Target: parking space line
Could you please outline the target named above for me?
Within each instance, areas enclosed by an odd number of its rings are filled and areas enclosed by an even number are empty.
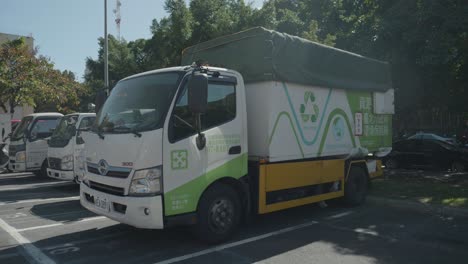
[[[353,213],[352,211],[348,211],[340,213],[324,218],[328,220],[333,219],[341,218],[349,215]]]
[[[7,224],[4,220],[0,219],[0,228],[1,228],[9,234],[24,250],[26,254],[30,257],[36,262],[42,264],[55,264],[55,262],[46,255],[38,248],[31,243],[28,239],[23,236],[14,228]]]
[[[71,182],[44,182],[46,183],[41,183],[29,184],[17,187],[5,188],[0,188],[0,192],[3,191],[11,191],[18,190],[33,189],[43,187],[47,187],[62,186],[73,185],[77,183]]]
[[[107,217],[101,216],[97,216],[95,217],[91,217],[82,219],[77,221],[69,222],[61,222],[47,225],[28,227],[29,228],[16,229],[17,232],[21,232],[35,230],[40,229],[53,227],[66,225],[79,223],[97,220],[107,219]]]
[[[274,236],[293,231],[307,227],[312,225],[320,223],[316,221],[310,221],[303,224],[282,229],[257,236],[226,244],[214,247],[204,250],[190,254],[185,255],[169,259],[155,263],[156,264],[169,264],[190,259],[215,252],[242,245]]]
[[[62,201],[75,200],[79,200],[80,196],[70,196],[72,197],[54,198],[38,199],[20,200],[22,201],[12,202],[0,202],[0,206],[5,205],[13,205],[27,203],[45,202]]]

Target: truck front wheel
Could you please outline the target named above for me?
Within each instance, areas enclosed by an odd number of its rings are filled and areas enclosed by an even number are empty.
[[[352,166],[347,180],[345,184],[345,188],[344,201],[347,205],[352,206],[357,206],[362,204],[365,200],[367,195],[368,189],[368,184],[369,184],[367,175],[365,171],[362,167],[356,166]]]
[[[208,189],[203,195],[200,201],[197,213],[197,223],[194,228],[194,230],[199,239],[209,243],[218,243],[227,240],[233,233],[236,230],[241,218],[241,210],[240,201],[238,195],[234,189],[224,184],[216,184]]]

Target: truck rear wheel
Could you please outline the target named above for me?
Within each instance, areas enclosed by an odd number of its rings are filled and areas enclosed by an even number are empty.
[[[218,243],[227,240],[237,228],[240,222],[241,210],[240,201],[238,195],[234,189],[224,184],[216,184],[208,189],[201,198],[197,213],[197,223],[194,227],[195,234],[202,240],[209,243]]]
[[[344,201],[346,205],[352,206],[356,206],[360,205],[365,202],[368,190],[368,179],[367,175],[365,171],[362,167],[356,166],[352,166],[347,180],[345,184],[345,188]]]

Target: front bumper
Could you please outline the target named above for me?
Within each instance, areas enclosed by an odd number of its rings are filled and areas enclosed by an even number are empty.
[[[74,171],[65,171],[53,169],[47,168],[47,176],[49,176],[51,178],[68,181],[73,181],[75,176],[74,173]]]
[[[16,162],[13,160],[11,158],[8,166],[9,170],[10,170],[14,172],[25,172],[26,170],[26,163],[24,162]]]
[[[118,196],[105,193],[92,189],[83,183],[80,183],[80,201],[82,206],[91,211],[99,215],[102,215],[119,222],[127,224],[138,228],[157,229],[164,229],[163,216],[163,205],[161,196],[141,197]],[[94,199],[97,197],[108,200],[107,201],[110,205],[107,210],[99,209],[94,203]],[[145,209],[149,210],[149,215],[145,214]]]

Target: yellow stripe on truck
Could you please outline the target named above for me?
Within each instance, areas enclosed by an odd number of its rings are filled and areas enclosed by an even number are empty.
[[[341,181],[343,187],[345,160],[340,159],[334,160],[325,160],[297,162],[291,162],[268,164],[260,165],[259,180],[259,213],[266,213],[320,201],[333,198],[339,197],[343,195],[343,190],[337,192],[329,193],[282,202],[266,205],[266,196],[267,192],[289,189],[339,181]]]

